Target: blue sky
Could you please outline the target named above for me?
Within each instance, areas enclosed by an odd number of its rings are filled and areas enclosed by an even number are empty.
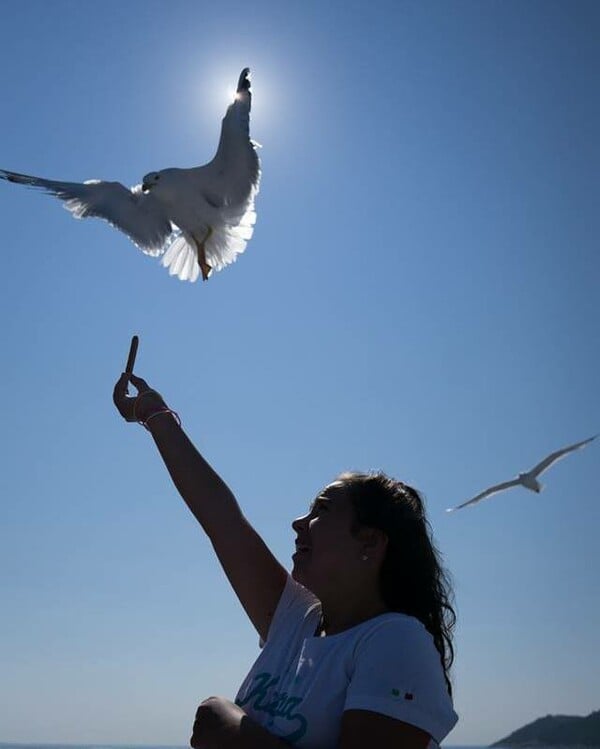
[[[178,410],[191,437],[235,492],[247,515],[283,563],[289,566],[294,536],[289,523],[341,469],[383,469],[423,491],[436,538],[455,580],[458,616],[454,696],[461,719],[447,743],[487,743],[546,713],[583,714],[600,707],[598,632],[600,626],[598,442],[561,462],[545,475],[542,495],[516,490],[451,516],[444,509],[530,466],[550,451],[600,431],[598,390],[600,282],[598,189],[600,113],[600,8],[595,2],[351,2],[161,3],[6,2],[2,4],[0,167],[73,182],[102,177],[133,185],[149,170],[205,163],[214,152],[228,93],[246,64],[253,70],[252,136],[262,144],[263,176],[255,235],[239,261],[203,284],[182,284],[102,221],[75,222],[52,198],[0,183],[0,216],[4,231],[0,302],[3,319],[3,433],[0,514],[0,741],[187,743],[196,704],[211,693],[232,697],[257,653],[257,638],[223,577],[209,545],[174,491],[145,431],[122,423],[111,404],[112,385],[122,369],[132,333],[141,335],[137,368]]]

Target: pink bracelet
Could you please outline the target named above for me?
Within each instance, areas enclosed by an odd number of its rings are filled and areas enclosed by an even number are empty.
[[[181,427],[181,420],[179,416],[176,412],[169,408],[165,407],[152,413],[143,421],[139,420],[138,423],[140,424],[149,431],[148,423],[151,419],[160,414],[170,414],[175,420],[178,426]]]
[[[149,389],[139,393],[136,397],[133,404],[133,417],[139,423],[143,423],[137,417],[136,412],[136,408],[140,400],[145,396],[151,394],[156,395],[162,402],[162,396],[158,392],[153,389]]]

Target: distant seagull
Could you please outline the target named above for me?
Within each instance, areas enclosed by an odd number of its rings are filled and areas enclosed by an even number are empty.
[[[537,477],[550,467],[554,463],[569,453],[578,449],[582,448],[595,439],[598,435],[556,451],[549,455],[529,471],[523,473],[519,473],[515,479],[495,485],[490,487],[473,498],[463,503],[456,507],[447,509],[448,513],[476,503],[492,495],[507,489],[520,485],[532,491],[539,493],[544,486],[537,481]]]
[[[46,190],[65,202],[65,206],[76,218],[97,217],[104,219],[125,233],[146,255],[162,256],[162,264],[182,280],[195,281],[200,273],[205,281],[213,270],[220,270],[242,253],[252,235],[256,218],[254,200],[259,188],[260,167],[255,144],[249,137],[249,119],[251,97],[249,69],[245,67],[240,76],[236,94],[223,119],[218,149],[212,161],[203,166],[189,169],[171,168],[146,174],[141,185],[128,189],[118,182],[91,180],[83,183],[61,182],[0,170],[0,179]]]

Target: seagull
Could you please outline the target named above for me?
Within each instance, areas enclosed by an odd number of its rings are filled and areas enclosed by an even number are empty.
[[[550,454],[529,471],[523,473],[519,473],[517,477],[511,480],[490,487],[485,490],[471,499],[453,508],[449,508],[445,511],[451,512],[476,503],[492,495],[510,488],[520,485],[536,493],[540,493],[544,486],[538,482],[537,477],[541,474],[557,461],[569,453],[582,448],[594,440],[599,435],[595,435],[587,439],[556,451]]]
[[[222,121],[220,139],[215,157],[203,166],[187,169],[169,168],[147,174],[141,184],[129,189],[118,182],[91,180],[81,183],[54,181],[0,169],[0,178],[11,182],[42,189],[64,201],[64,205],[76,218],[97,217],[105,220],[126,234],[145,254],[162,257],[162,265],[180,279],[195,282],[201,272],[203,280],[207,280],[213,270],[217,271],[236,260],[237,255],[243,252],[252,235],[256,217],[254,201],[259,189],[260,166],[255,143],[249,138],[249,116],[251,105],[250,72],[246,67],[240,75],[234,101],[230,104]]]

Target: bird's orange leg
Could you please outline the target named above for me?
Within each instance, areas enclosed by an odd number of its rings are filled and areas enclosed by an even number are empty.
[[[212,269],[210,265],[206,262],[205,247],[206,242],[209,240],[213,233],[212,227],[209,227],[206,235],[200,243],[194,235],[194,240],[196,245],[198,262],[201,270],[203,282],[207,280]]]

